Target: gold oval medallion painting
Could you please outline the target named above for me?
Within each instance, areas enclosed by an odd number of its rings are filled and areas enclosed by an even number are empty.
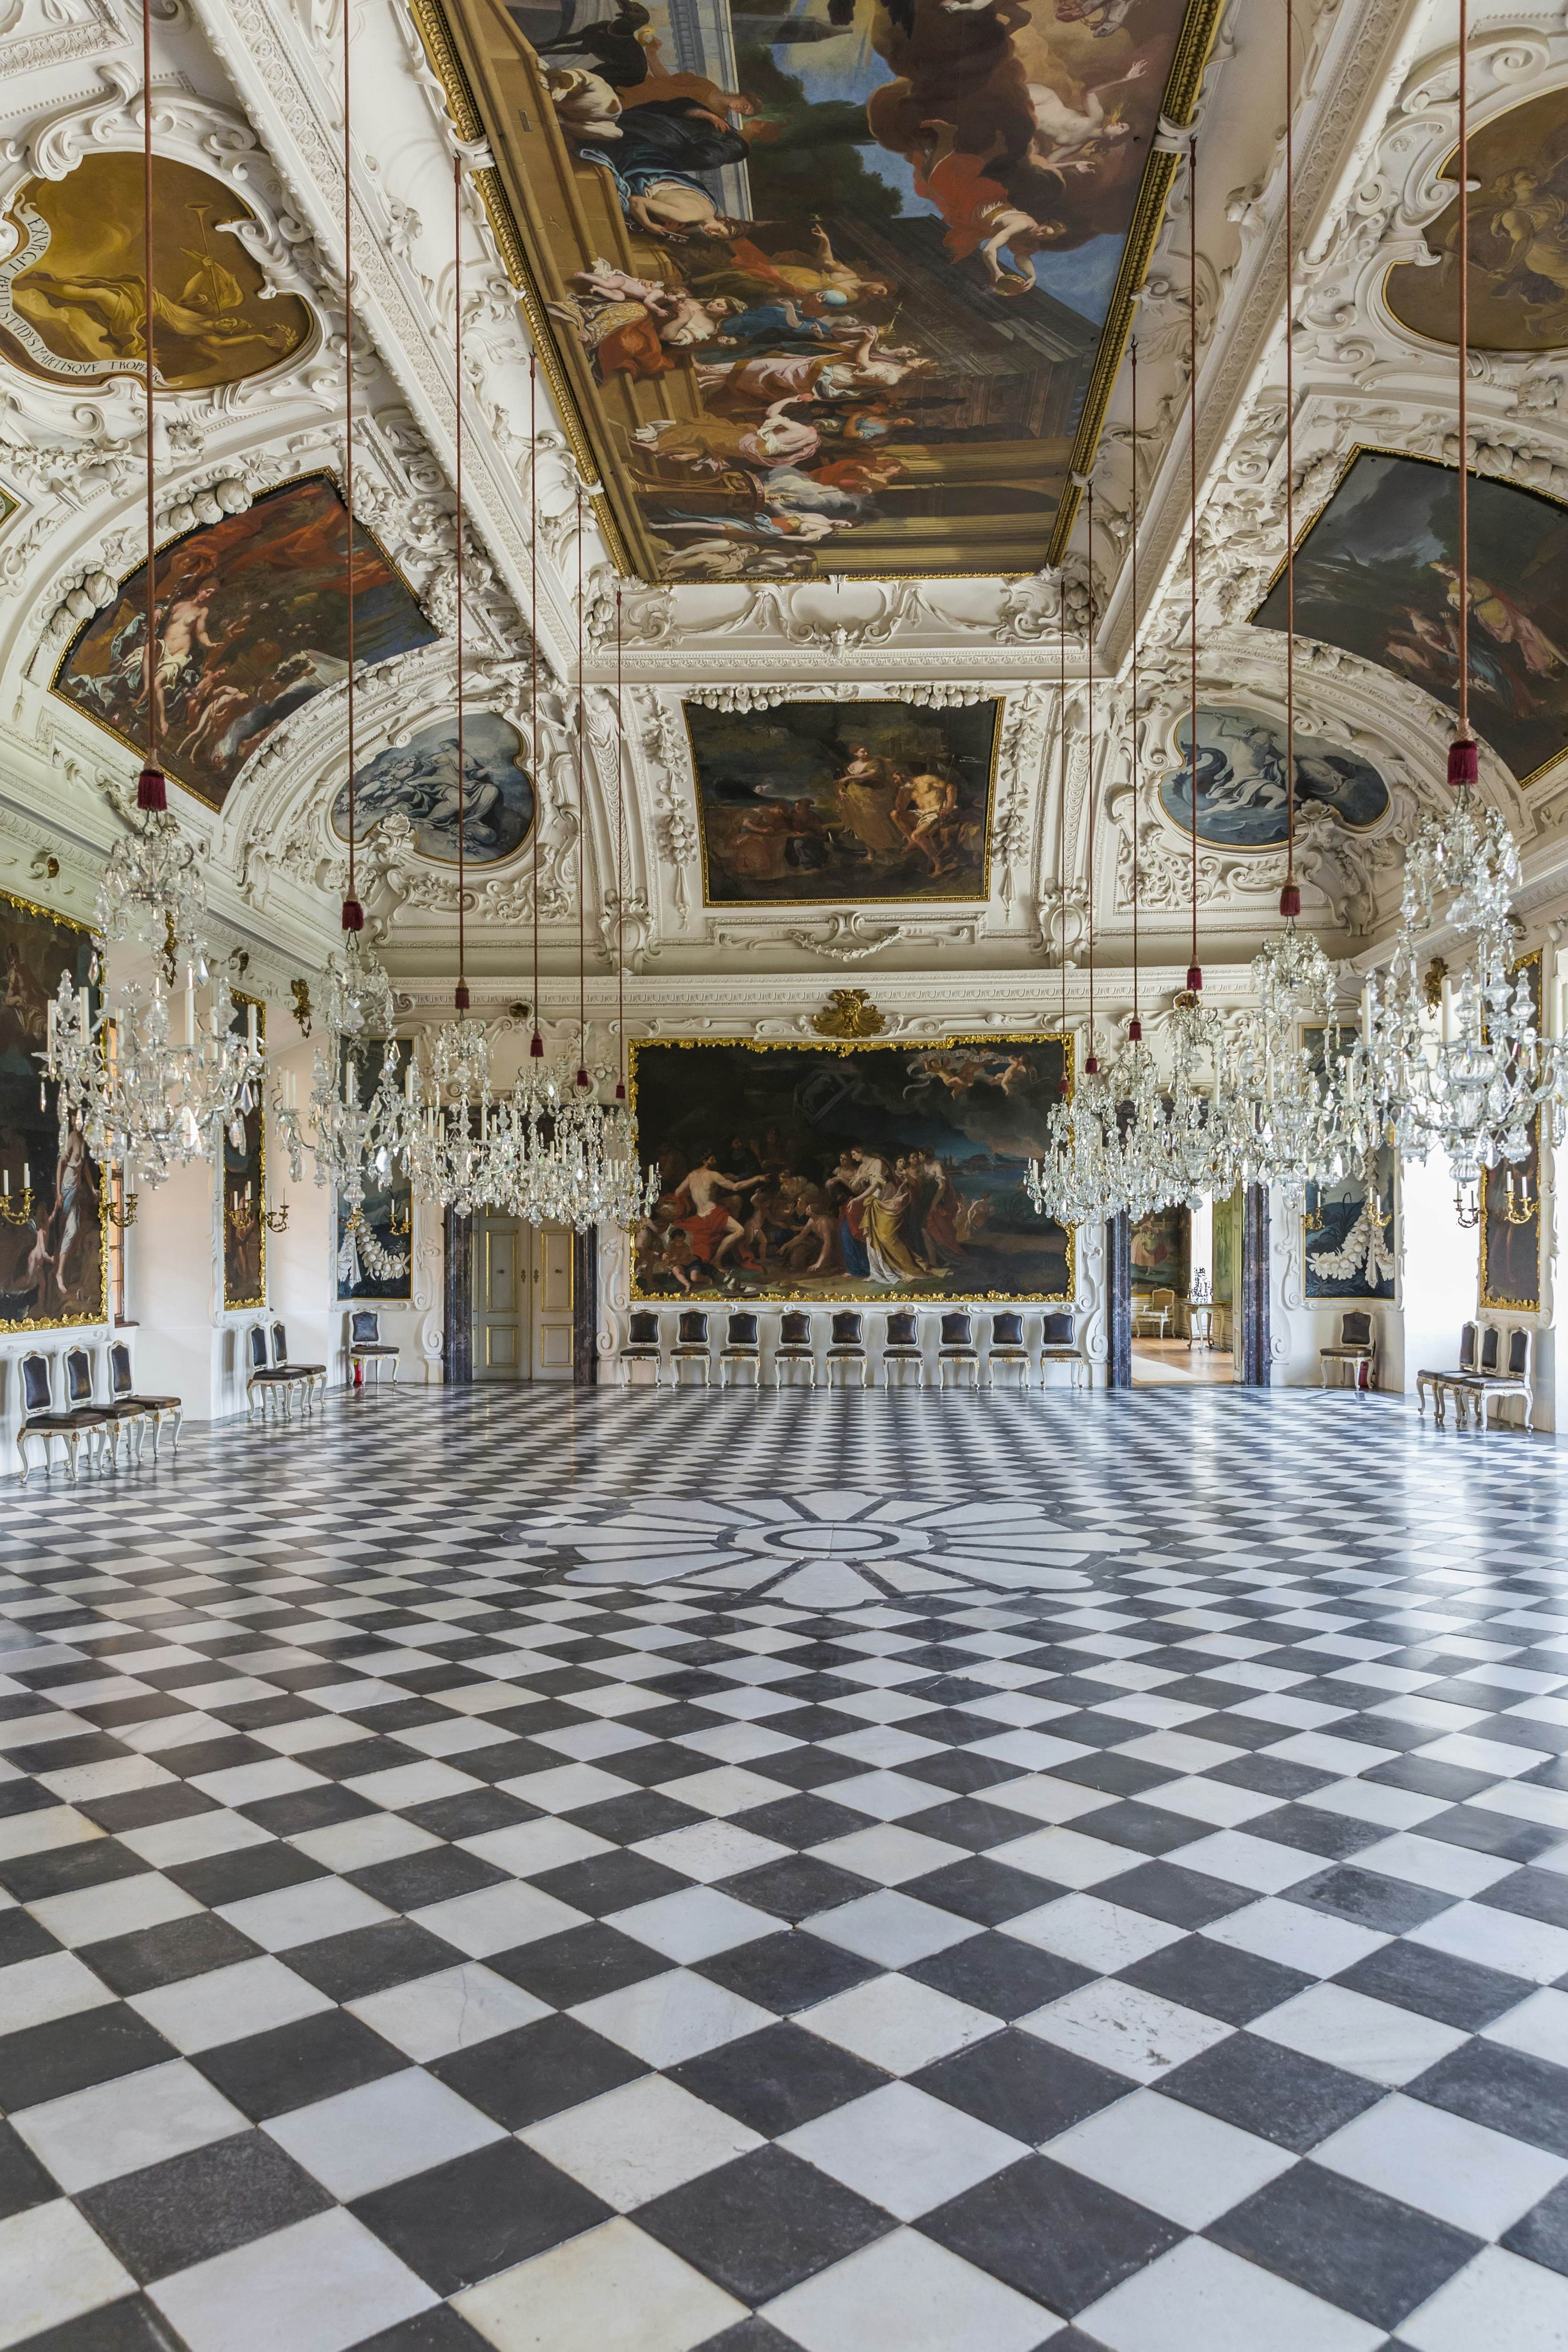
[[[27,373],[53,383],[83,386],[144,371],[142,157],[128,152],[90,156],[62,180],[28,179],[16,193],[4,215],[12,232],[11,248],[0,267],[0,351]],[[262,271],[234,231],[255,217],[233,193],[203,171],[165,158],[154,158],[154,352],[158,381],[173,389],[199,390],[231,384],[272,369],[299,352],[311,332],[310,314],[298,297],[269,295]]]
[[[1468,209],[1470,345],[1494,352],[1535,352],[1568,347],[1568,90],[1556,89],[1509,110],[1472,133],[1470,143],[1471,194]],[[1414,332],[1443,345],[1458,343],[1458,160],[1450,154],[1441,176],[1456,184],[1456,194],[1424,231],[1433,264],[1398,264],[1386,274],[1385,299],[1394,317]]]

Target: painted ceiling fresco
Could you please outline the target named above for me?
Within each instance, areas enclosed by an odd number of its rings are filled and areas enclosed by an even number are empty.
[[[1162,110],[1184,121],[1215,17],[1215,0],[592,0],[585,14],[563,0],[453,0],[455,37],[552,335],[562,378],[601,467],[633,568],[665,580],[767,579],[837,572],[936,577],[1031,570],[1047,559],[1078,441],[1100,413],[1175,164],[1152,149]],[[420,0],[428,37],[437,0]]]
[[[52,383],[90,387],[117,373],[144,373],[143,166],[140,152],[92,154],[61,180],[30,179],[18,190],[4,215],[15,242],[0,268],[0,352],[26,373]],[[154,348],[158,381],[173,389],[197,390],[234,384],[285,363],[302,349],[311,331],[309,312],[296,296],[270,297],[262,272],[233,231],[254,217],[227,187],[194,167],[164,158],[153,158]]]
[[[291,712],[347,677],[347,512],[332,482],[315,475],[264,495],[245,511],[186,533],[157,552],[153,679],[163,763],[169,774],[216,807],[247,760]],[[112,603],[85,624],[64,653],[53,680],[53,691],[139,751],[146,742],[145,566],[128,576]],[[355,661],[368,665],[433,641],[437,635],[388,558],[363,526],[355,525]]]
[[[1347,649],[1414,682],[1452,710],[1456,708],[1458,605],[1457,473],[1436,462],[1363,448],[1355,452],[1333,493],[1300,543],[1294,574],[1297,632]],[[1523,783],[1540,777],[1568,751],[1568,509],[1549,498],[1474,474],[1469,488],[1471,722]],[[1285,625],[1285,583],[1278,579],[1252,620],[1275,630]]]
[[[1469,170],[1473,186],[1468,211],[1469,299],[1468,341],[1475,348],[1500,352],[1532,352],[1568,347],[1568,90],[1557,89],[1510,110],[1470,134]],[[1436,342],[1458,346],[1458,194],[1425,230],[1426,246],[1438,265],[1402,264],[1388,271],[1384,290],[1389,308],[1401,323]],[[1458,161],[1450,156],[1442,174],[1458,186]]]
[[[1288,834],[1287,730],[1280,719],[1246,707],[1198,708],[1197,836],[1207,844],[1263,849],[1284,844]],[[1357,832],[1376,824],[1387,813],[1391,800],[1384,780],[1370,763],[1298,730],[1294,740],[1297,809],[1318,803],[1327,806],[1342,824]],[[1161,806],[1184,833],[1192,828],[1191,718],[1179,723],[1174,748],[1184,763],[1165,775],[1161,787]]]
[[[458,844],[458,778],[456,716],[448,715],[413,733],[406,742],[391,744],[355,772],[354,836],[362,841],[391,816],[408,822],[417,853],[437,863],[457,863]],[[493,712],[468,710],[464,717],[462,839],[464,860],[475,864],[496,863],[510,856],[525,841],[532,822],[534,799],[518,730]],[[349,796],[346,782],[336,795],[331,813],[333,828],[345,842],[349,836]]]

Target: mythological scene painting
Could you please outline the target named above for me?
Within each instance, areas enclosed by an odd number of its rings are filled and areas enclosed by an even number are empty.
[[[0,352],[16,365],[52,383],[89,388],[117,374],[144,375],[143,166],[140,152],[89,153],[62,178],[28,178],[9,201],[0,238],[8,250],[0,266]],[[172,390],[197,391],[235,384],[287,362],[304,348],[312,331],[310,312],[297,296],[273,295],[243,238],[258,226],[245,203],[209,174],[164,156],[153,158],[153,343],[157,383]]]
[[[163,762],[170,774],[216,808],[247,761],[291,712],[347,677],[347,511],[332,482],[315,475],[262,496],[245,511],[190,531],[161,550],[157,559],[153,681]],[[83,625],[57,668],[52,690],[138,751],[146,734],[145,566],[124,581],[114,602]],[[390,561],[363,526],[355,525],[355,660],[367,666],[430,642],[437,635]]]
[[[1197,829],[1199,839],[1208,844],[1262,849],[1284,844],[1288,834],[1287,736],[1282,721],[1249,708],[1198,708]],[[1294,745],[1298,813],[1314,803],[1328,806],[1342,824],[1357,832],[1373,826],[1386,814],[1390,804],[1389,790],[1375,767],[1298,730]],[[1175,748],[1184,764],[1166,775],[1161,786],[1161,805],[1184,833],[1192,827],[1192,722],[1189,716],[1177,728]]]
[[[1422,688],[1451,711],[1456,708],[1458,604],[1457,473],[1442,464],[1365,449],[1358,450],[1328,502],[1300,543],[1294,572],[1297,632],[1346,649]],[[1471,722],[1523,783],[1536,780],[1568,750],[1568,509],[1542,496],[1473,473],[1469,491],[1469,641]],[[1252,620],[1273,630],[1285,627],[1285,586],[1279,579]]]
[[[1170,173],[1151,164],[1162,111],[1184,113],[1216,12],[1212,0],[742,0],[451,1],[554,333],[640,568],[668,580],[764,579],[828,573],[933,576],[1030,571],[1045,560],[1102,336],[1120,348],[1128,310],[1113,298],[1130,238],[1148,249]]]
[[[339,1301],[406,1303],[412,1298],[412,1194],[408,1177],[390,1169],[383,1181],[373,1166],[365,1171],[363,1200],[355,1211],[334,1194],[336,1293]],[[368,1102],[381,1074],[384,1045],[374,1039],[356,1048],[344,1044],[343,1054],[355,1053],[358,1065],[359,1101]],[[360,1244],[366,1235],[376,1247],[377,1261],[386,1271],[372,1273]]]
[[[1191,1238],[1191,1216],[1185,1203],[1168,1206],[1146,1215],[1132,1225],[1130,1237],[1131,1289],[1140,1295],[1167,1288],[1184,1297],[1190,1278]]]
[[[259,1100],[242,1118],[241,1141],[237,1145],[229,1129],[224,1135],[222,1179],[224,1301],[225,1308],[260,1307],[266,1304],[266,1230],[261,1219],[266,1205],[264,1109]],[[256,1003],[258,1035],[265,1043],[265,1007],[259,1000],[237,994],[230,1027],[237,1036],[247,1032],[250,1004]]]
[[[1064,1064],[1060,1037],[1037,1035],[833,1049],[634,1044],[632,1076],[642,1156],[659,1169],[659,1201],[635,1237],[635,1290],[640,1297],[757,1297],[882,1300],[1005,1298],[1060,1299],[1072,1294],[1071,1245],[1065,1230],[1035,1215],[1023,1187],[1028,1160],[1042,1150]]]
[[[5,973],[0,1018],[0,1325],[23,1328],[99,1322],[107,1315],[101,1175],[75,1132],[61,1146],[55,1086],[43,1082],[38,1056],[47,1050],[47,1007],[65,971],[78,987],[86,985],[92,960],[92,941],[85,929],[0,892],[0,946]]]
[[[1568,90],[1557,89],[1528,100],[1469,131],[1469,176],[1473,185],[1468,212],[1468,343],[1493,352],[1537,352],[1568,347]],[[1437,266],[1405,263],[1391,268],[1384,282],[1385,299],[1395,319],[1419,335],[1451,347],[1458,344],[1458,211],[1457,159],[1450,155],[1441,173],[1457,190],[1451,200],[1425,228],[1426,243]]]
[[[1538,1114],[1529,1129],[1529,1151],[1523,1160],[1482,1171],[1480,1189],[1480,1259],[1479,1302],[1484,1310],[1509,1308],[1534,1314],[1541,1307],[1540,1121]],[[1513,978],[1525,978],[1534,1003],[1536,1019],[1540,1016],[1541,958],[1537,951],[1514,967]]]
[[[940,711],[902,702],[796,703],[744,713],[714,712],[692,702],[685,705],[701,822],[707,904],[979,898],[988,897],[988,837],[1001,704],[989,700]]]
[[[389,817],[404,817],[412,828],[415,849],[435,863],[457,863],[458,845],[458,789],[456,716],[415,731],[406,744],[389,746],[358,770],[355,780],[354,829],[360,842]],[[493,713],[477,710],[465,714],[462,840],[465,863],[484,864],[503,861],[523,844],[532,823],[534,803],[531,782],[522,764],[523,748],[518,730]],[[349,793],[345,783],[331,808],[333,827],[345,842],[349,835]]]

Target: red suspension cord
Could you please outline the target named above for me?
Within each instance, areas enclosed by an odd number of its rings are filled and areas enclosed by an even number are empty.
[[[1066,822],[1068,753],[1066,698],[1067,584],[1064,568],[1058,582],[1058,708],[1059,744],[1058,829],[1058,885],[1059,949],[1063,1066],[1058,1092],[1065,1097],[1069,1091],[1066,1069],[1067,992],[1066,928],[1067,919]]]
[[[348,887],[342,909],[342,929],[346,932],[363,931],[365,915],[357,898],[356,875],[355,630],[355,523],[353,483],[353,223],[350,47],[352,11],[344,0],[342,16],[343,93],[344,296],[345,437],[344,491],[346,509],[346,652],[348,664],[346,701],[349,829]]]
[[[146,404],[146,604],[144,679],[147,710],[145,763],[138,781],[137,805],[142,810],[161,811],[167,807],[166,782],[159,763],[158,675],[156,632],[156,543],[154,481],[154,342],[152,0],[143,0],[142,21],[143,103],[143,238],[144,306],[143,322]]]
[[[625,1010],[625,921],[626,901],[625,856],[626,849],[624,758],[625,754],[623,604],[623,590],[618,582],[616,592],[616,800],[617,981],[617,1050],[618,1077],[616,1094],[617,1101],[626,1100],[626,1052]]]
[[[1139,616],[1138,555],[1139,527],[1137,344],[1135,337],[1130,344],[1131,395],[1131,543],[1132,631],[1131,645],[1131,761],[1132,793],[1132,1013],[1127,1032],[1130,1044],[1141,1042],[1142,1034],[1139,1008],[1140,950],[1139,929],[1141,883],[1140,854],[1138,720],[1139,689],[1138,654]]]
[[[584,676],[584,523],[582,483],[576,485],[576,595],[577,712],[576,739],[578,951],[580,1062],[575,1079],[579,1087],[586,1090],[589,1081],[586,1061],[585,963],[585,745],[586,714]]]
[[[1088,1050],[1084,1066],[1086,1075],[1097,1075],[1100,1066],[1095,1048],[1095,883],[1096,782],[1094,768],[1094,639],[1096,616],[1093,579],[1094,491],[1091,478],[1086,488],[1088,547],[1087,573],[1089,602],[1087,627],[1087,751],[1088,772],[1087,908],[1088,929]]]
[[[530,1058],[542,1058],[544,1050],[540,1024],[540,887],[538,845],[541,819],[539,688],[538,548],[539,517],[537,485],[538,450],[537,432],[537,361],[530,350],[530,563],[531,711],[532,814],[531,851],[532,942],[532,1027]]]
[[[1280,913],[1290,918],[1300,912],[1300,895],[1295,883],[1294,625],[1295,609],[1295,558],[1293,457],[1294,389],[1293,353],[1293,225],[1294,205],[1293,132],[1293,11],[1286,0],[1286,97],[1285,313],[1286,410],[1285,473],[1287,550],[1286,565],[1287,642],[1287,785],[1288,860],[1286,882],[1280,898]]]
[[[1463,789],[1479,781],[1479,748],[1471,735],[1469,720],[1469,568],[1468,388],[1469,312],[1468,289],[1468,222],[1469,202],[1468,81],[1468,0],[1459,0],[1458,116],[1458,740],[1448,748],[1447,780],[1454,787]]]
[[[1203,989],[1203,972],[1198,961],[1197,931],[1198,880],[1198,655],[1197,411],[1198,380],[1196,207],[1196,133],[1189,135],[1189,349],[1190,371],[1189,428],[1190,500],[1190,729],[1189,770],[1191,798],[1191,958],[1186,978],[1187,991],[1195,993]]]
[[[458,786],[458,973],[455,994],[456,1008],[460,1016],[468,1011],[470,999],[466,976],[466,888],[465,867],[466,794],[464,715],[464,604],[463,378],[462,369],[463,312],[461,279],[462,159],[460,153],[454,158],[454,319],[456,604],[455,634]]]

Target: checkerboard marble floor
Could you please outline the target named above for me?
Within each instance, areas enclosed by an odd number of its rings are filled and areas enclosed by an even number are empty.
[[[334,1401],[314,1423],[189,1433],[176,1465],[6,1495],[0,1562],[0,2344],[54,2352],[1563,2352],[1568,2331],[1568,1458],[1549,1440],[1433,1431],[1392,1399],[1174,1388],[1129,1396],[720,1395],[476,1390]]]

